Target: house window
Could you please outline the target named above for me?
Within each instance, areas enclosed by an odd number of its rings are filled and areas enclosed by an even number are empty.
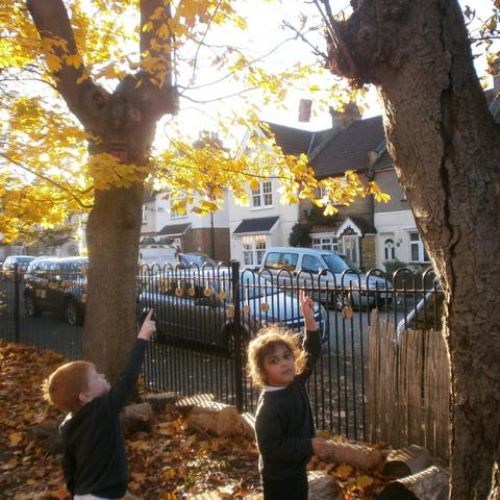
[[[329,237],[318,237],[312,239],[312,248],[317,249],[331,251],[336,251],[337,253],[339,247],[337,237],[333,236]]]
[[[414,231],[409,233],[410,237],[410,258],[411,262],[431,262],[426,252],[422,241],[418,232]]]
[[[263,207],[268,207],[273,205],[272,192],[272,181],[267,181],[260,184],[259,188],[255,189],[252,189],[252,206],[256,208]]]
[[[245,265],[260,265],[264,254],[266,249],[266,235],[256,235],[254,236],[245,236],[242,238],[243,254],[243,261]]]
[[[148,220],[147,212],[148,208],[144,205],[142,207],[142,224],[147,224]]]
[[[393,260],[395,260],[395,248],[394,241],[391,239],[386,239],[384,243],[384,256],[386,261]]]
[[[184,211],[184,213],[178,209],[173,208],[172,205],[172,201],[170,201],[170,219],[174,219],[186,217],[187,215]]]

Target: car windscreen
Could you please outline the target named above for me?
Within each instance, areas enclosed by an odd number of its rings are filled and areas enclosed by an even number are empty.
[[[351,270],[357,273],[360,273],[360,270],[352,263],[348,262],[338,255],[332,254],[321,254],[327,264],[328,270],[335,274],[340,274],[347,270]]]

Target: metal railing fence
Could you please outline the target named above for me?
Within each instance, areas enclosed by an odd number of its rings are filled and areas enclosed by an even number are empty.
[[[285,270],[266,270],[259,272],[248,269],[241,270],[237,261],[215,267],[196,268],[146,266],[140,269],[137,278],[137,304],[138,322],[149,308],[154,308],[157,325],[157,335],[150,344],[144,369],[146,383],[153,389],[175,391],[183,394],[212,393],[220,401],[235,405],[241,410],[254,412],[258,395],[246,373],[246,344],[260,329],[276,323],[300,335],[303,326],[297,294],[301,288],[316,301],[315,314],[322,336],[322,354],[307,386],[317,426],[356,439],[365,438],[366,422],[365,410],[368,350],[367,342],[371,308],[377,307],[381,317],[393,323],[397,336],[403,335],[406,329],[440,329],[442,293],[431,270],[422,275],[400,268],[389,280],[380,269],[362,275],[351,272],[335,275],[327,272],[295,274]],[[85,277],[75,272],[59,274],[48,272],[34,277],[18,273],[0,281],[0,339],[36,345],[41,349],[52,349],[62,353],[69,359],[76,359],[82,356],[83,326],[69,323],[68,304],[76,305],[83,316],[86,293]]]

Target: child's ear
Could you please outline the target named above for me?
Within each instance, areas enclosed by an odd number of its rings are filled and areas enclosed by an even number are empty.
[[[90,402],[90,398],[89,395],[84,392],[80,392],[78,396],[78,401],[81,406],[82,406]]]

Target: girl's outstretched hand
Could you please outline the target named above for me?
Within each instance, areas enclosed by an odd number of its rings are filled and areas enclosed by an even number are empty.
[[[299,299],[300,305],[304,319],[305,329],[310,331],[318,329],[318,325],[314,318],[314,313],[313,309],[314,303],[312,299],[306,295],[305,289],[301,289],[299,293]]]

